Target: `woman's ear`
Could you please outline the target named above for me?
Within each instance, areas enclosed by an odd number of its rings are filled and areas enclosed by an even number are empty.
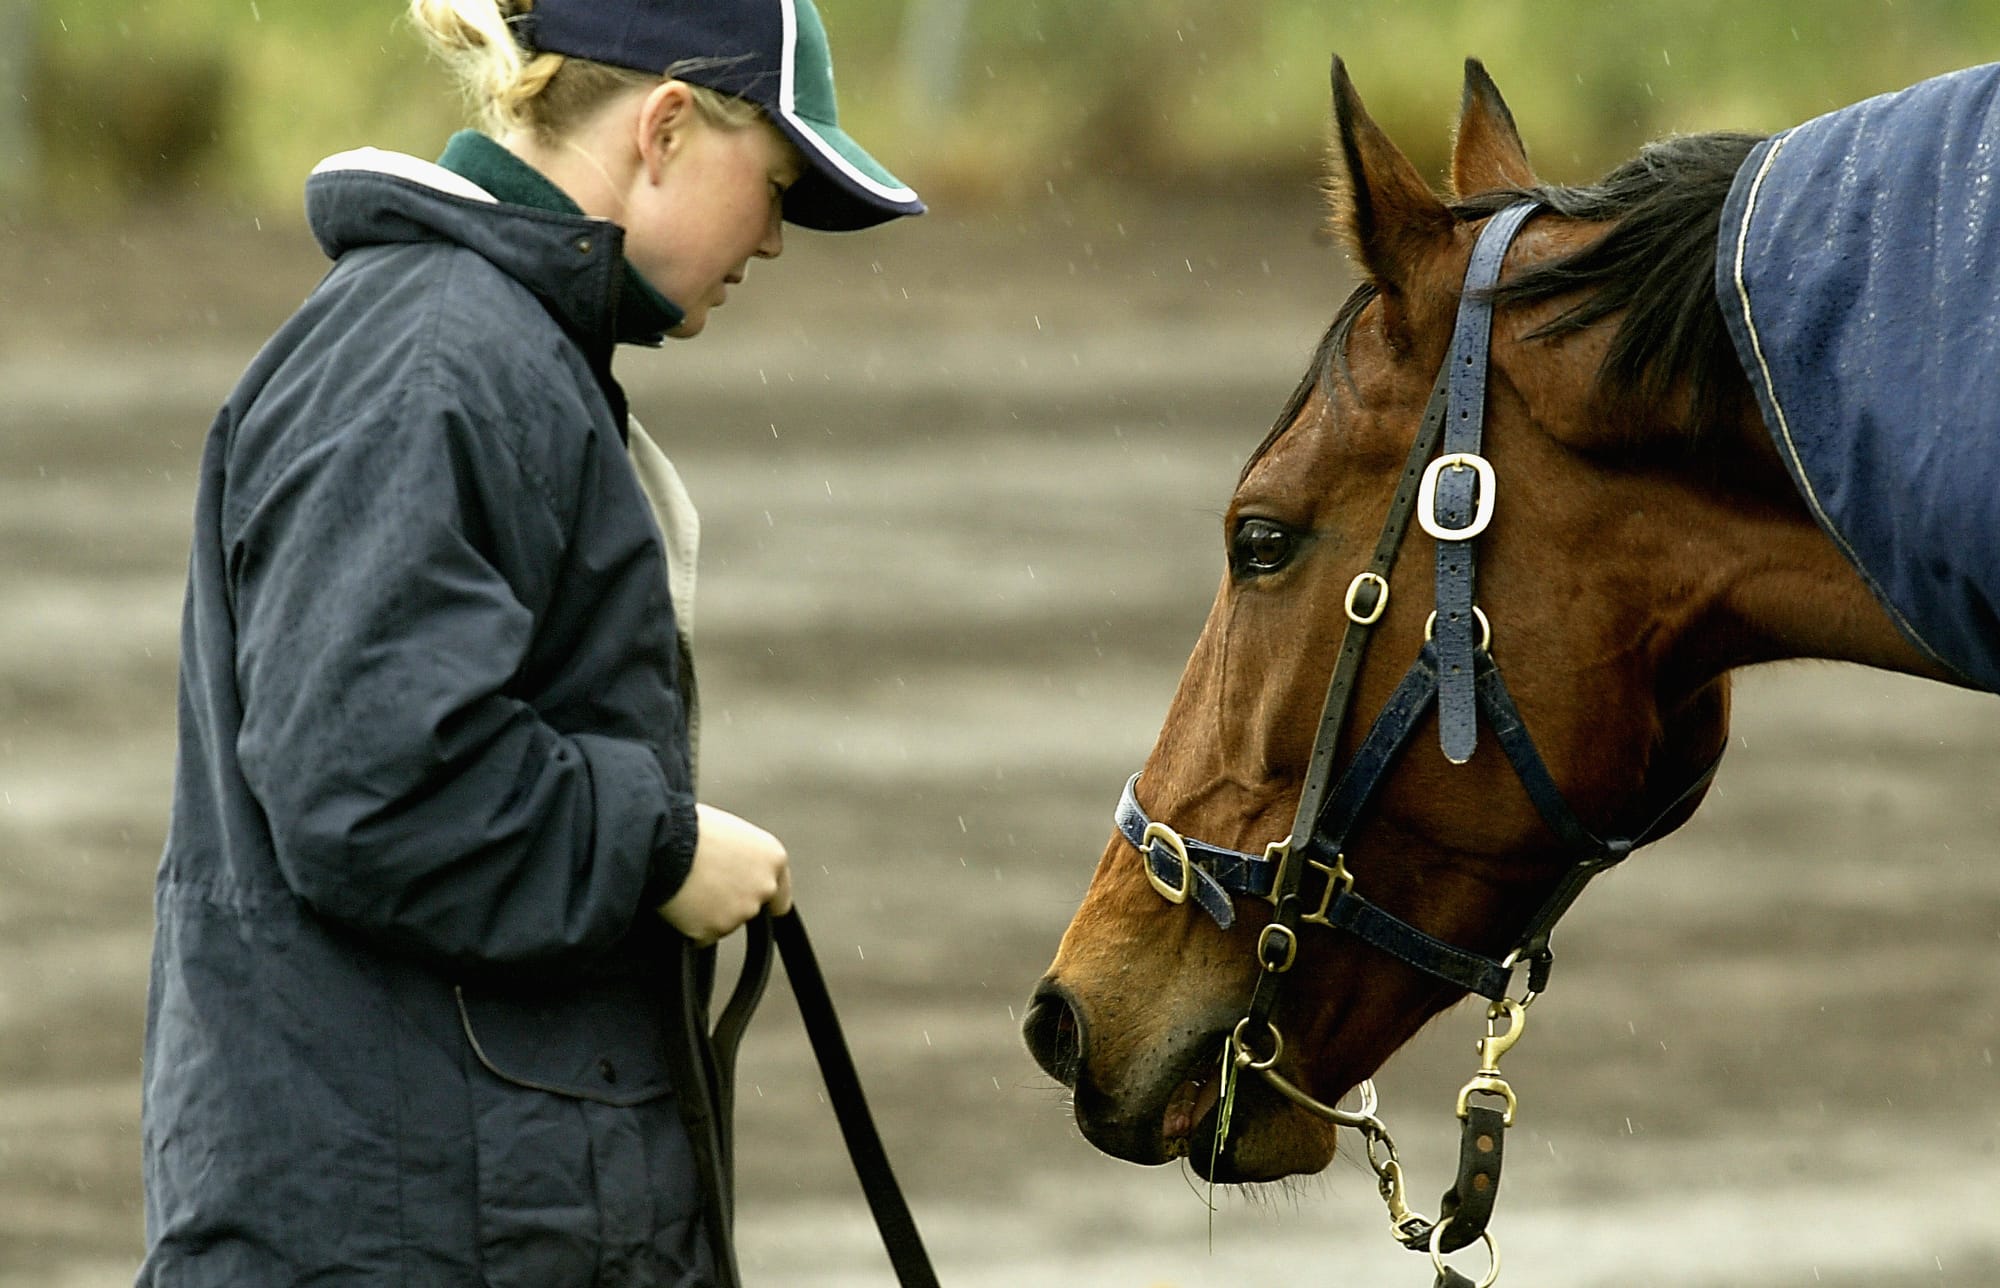
[[[698,111],[687,83],[670,79],[649,90],[641,100],[634,126],[634,140],[643,169],[650,182],[658,183],[663,176],[666,165],[685,143],[688,130],[692,128]]]

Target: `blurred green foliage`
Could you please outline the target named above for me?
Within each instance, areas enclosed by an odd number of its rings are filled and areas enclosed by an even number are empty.
[[[1507,95],[1545,177],[1587,180],[1658,133],[1716,128],[1772,129],[1931,74],[2000,57],[2000,0],[1824,0],[1808,5],[1725,0],[1262,0],[820,0],[838,53],[844,117],[851,130],[936,199],[1025,196],[1111,177],[1213,188],[1306,180],[1318,170],[1325,137],[1328,54],[1341,52],[1372,111],[1428,173],[1439,174],[1456,106],[1463,56],[1481,56]],[[35,49],[25,98],[40,146],[39,191],[58,207],[121,207],[136,197],[194,192],[265,207],[294,204],[304,172],[323,154],[366,143],[431,155],[464,115],[439,67],[429,63],[392,0],[3,0],[25,10]]]

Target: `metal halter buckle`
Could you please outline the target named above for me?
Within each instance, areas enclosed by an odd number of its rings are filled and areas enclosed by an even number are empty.
[[[1185,841],[1174,829],[1163,823],[1155,821],[1148,824],[1142,836],[1139,848],[1143,870],[1149,883],[1166,901],[1177,905],[1185,902],[1192,888],[1193,872]],[[1166,884],[1154,871],[1151,858],[1152,847],[1156,842],[1164,844],[1180,865],[1178,888]]]
[[[1365,571],[1355,575],[1347,589],[1344,600],[1344,611],[1349,620],[1358,625],[1371,625],[1381,618],[1389,602],[1389,584],[1384,577],[1374,571]],[[1357,602],[1364,587],[1372,587],[1376,594],[1371,606],[1364,610],[1357,610]]]
[[[1431,460],[1422,477],[1416,518],[1422,529],[1438,541],[1462,541],[1474,538],[1483,533],[1491,521],[1497,496],[1497,482],[1493,467],[1484,457],[1474,453],[1450,453]],[[1447,468],[1473,469],[1477,476],[1477,502],[1472,520],[1463,527],[1447,528],[1439,522],[1436,514],[1437,492],[1442,473]]]
[[[1281,922],[1273,921],[1265,926],[1259,935],[1256,954],[1260,965],[1265,972],[1280,974],[1289,970],[1295,962],[1297,950],[1297,936],[1293,930]],[[1282,936],[1280,943],[1281,955],[1273,956],[1271,948],[1275,936]]]

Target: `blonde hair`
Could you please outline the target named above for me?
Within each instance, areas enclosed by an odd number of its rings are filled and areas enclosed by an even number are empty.
[[[409,0],[409,18],[458,82],[481,127],[495,136],[521,130],[546,145],[559,144],[571,129],[618,93],[650,87],[716,66],[716,59],[683,59],[655,75],[555,53],[532,53],[517,40],[512,23],[532,10],[534,0]],[[742,128],[769,120],[759,105],[690,82],[694,104],[709,123],[727,128]]]

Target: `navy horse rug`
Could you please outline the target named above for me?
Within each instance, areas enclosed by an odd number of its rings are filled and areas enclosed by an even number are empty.
[[[1715,283],[1727,327],[1779,450],[1817,520],[1856,565],[1907,637],[1981,689],[2000,689],[2000,297],[2000,64],[1953,73],[1822,116],[1767,140],[1749,154],[1723,207]]]

